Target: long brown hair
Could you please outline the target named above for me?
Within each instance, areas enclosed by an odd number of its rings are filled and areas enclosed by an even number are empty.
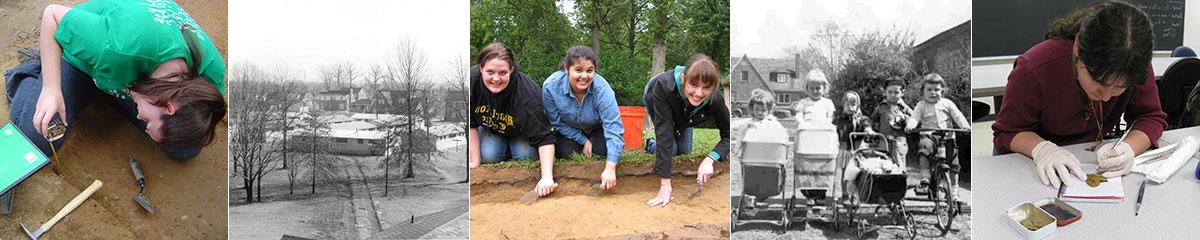
[[[192,31],[185,23],[182,28],[182,32],[189,49],[193,64],[188,68],[189,72],[167,78],[179,78],[183,80],[175,81],[163,79],[153,79],[136,82],[131,86],[130,90],[149,97],[149,102],[157,106],[166,106],[169,101],[177,108],[173,115],[164,115],[162,129],[164,137],[158,145],[165,147],[179,147],[206,146],[212,143],[215,136],[216,125],[223,119],[226,113],[226,102],[220,91],[205,77],[199,74],[199,68],[203,55]]]
[[[719,79],[720,71],[713,60],[706,55],[697,53],[691,56],[685,65],[686,69],[684,75],[684,83],[691,83],[697,81],[702,85],[708,87],[719,87]]]
[[[476,59],[476,63],[481,69],[485,63],[493,59],[498,59],[507,62],[514,73],[517,71],[517,66],[515,60],[515,56],[510,48],[501,43],[491,43],[480,49]]]
[[[1148,16],[1138,7],[1122,1],[1111,1],[1087,7],[1080,8],[1065,16],[1052,22],[1045,36],[1046,39],[1061,39],[1077,41],[1079,47],[1076,61],[1081,61],[1095,81],[1104,84],[1114,79],[1125,79],[1123,87],[1132,87],[1142,85],[1146,81],[1154,44],[1154,32]]]

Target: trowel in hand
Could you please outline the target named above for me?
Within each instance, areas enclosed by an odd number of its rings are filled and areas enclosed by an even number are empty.
[[[149,213],[152,214],[154,213],[154,208],[152,207],[150,199],[144,195],[145,182],[145,178],[142,172],[136,159],[131,159],[130,164],[136,179],[136,182],[139,187],[139,191],[133,198],[134,201]]]
[[[527,204],[531,204],[540,198],[539,194],[537,193],[536,189],[529,192],[528,192],[519,199]],[[558,187],[558,183],[554,183],[554,188]]]
[[[585,193],[586,195],[591,196],[598,196],[602,195],[605,191],[606,190],[601,187],[601,182],[602,181],[593,179],[592,181],[591,179],[591,186]]]

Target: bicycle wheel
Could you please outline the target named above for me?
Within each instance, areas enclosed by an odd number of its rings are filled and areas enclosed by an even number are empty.
[[[934,202],[935,206],[934,211],[935,217],[937,218],[938,226],[945,233],[952,229],[952,223],[957,214],[956,205],[956,201],[951,191],[955,190],[951,186],[948,172],[939,171],[939,173],[935,174],[936,178],[934,180],[937,182],[932,183],[932,189],[931,194],[936,194]]]

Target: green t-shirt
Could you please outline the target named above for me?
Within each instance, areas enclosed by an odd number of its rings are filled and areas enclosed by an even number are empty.
[[[201,63],[197,71],[225,95],[225,64],[214,44],[195,21],[177,4],[169,0],[94,0],[76,6],[64,15],[54,37],[62,47],[65,60],[93,78],[97,87],[106,93],[124,99],[130,99],[129,88],[135,82],[148,79],[158,65],[170,59],[184,58],[191,67],[193,60],[181,30],[180,24],[190,24],[201,49]]]

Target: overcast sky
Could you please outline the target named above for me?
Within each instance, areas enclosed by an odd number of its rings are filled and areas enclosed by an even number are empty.
[[[785,0],[739,2],[731,3],[731,31],[732,57],[736,58],[746,54],[755,57],[785,57],[784,49],[791,46],[807,46],[813,32],[818,27],[832,21],[853,33],[861,33],[882,30],[907,29],[913,32],[917,44],[943,31],[969,20],[971,16],[971,1],[957,0],[887,1],[847,0],[826,1],[808,0],[797,1]]]
[[[292,69],[305,71],[309,81],[316,81],[317,70],[324,65],[346,61],[354,62],[363,72],[370,65],[381,61],[385,55],[393,51],[397,42],[403,37],[415,42],[428,56],[428,68],[440,76],[453,58],[467,58],[469,35],[469,8],[467,1],[361,0],[317,1],[279,0],[256,0],[252,1],[229,1],[229,63],[232,69],[239,63],[248,62],[267,67],[285,65]]]

